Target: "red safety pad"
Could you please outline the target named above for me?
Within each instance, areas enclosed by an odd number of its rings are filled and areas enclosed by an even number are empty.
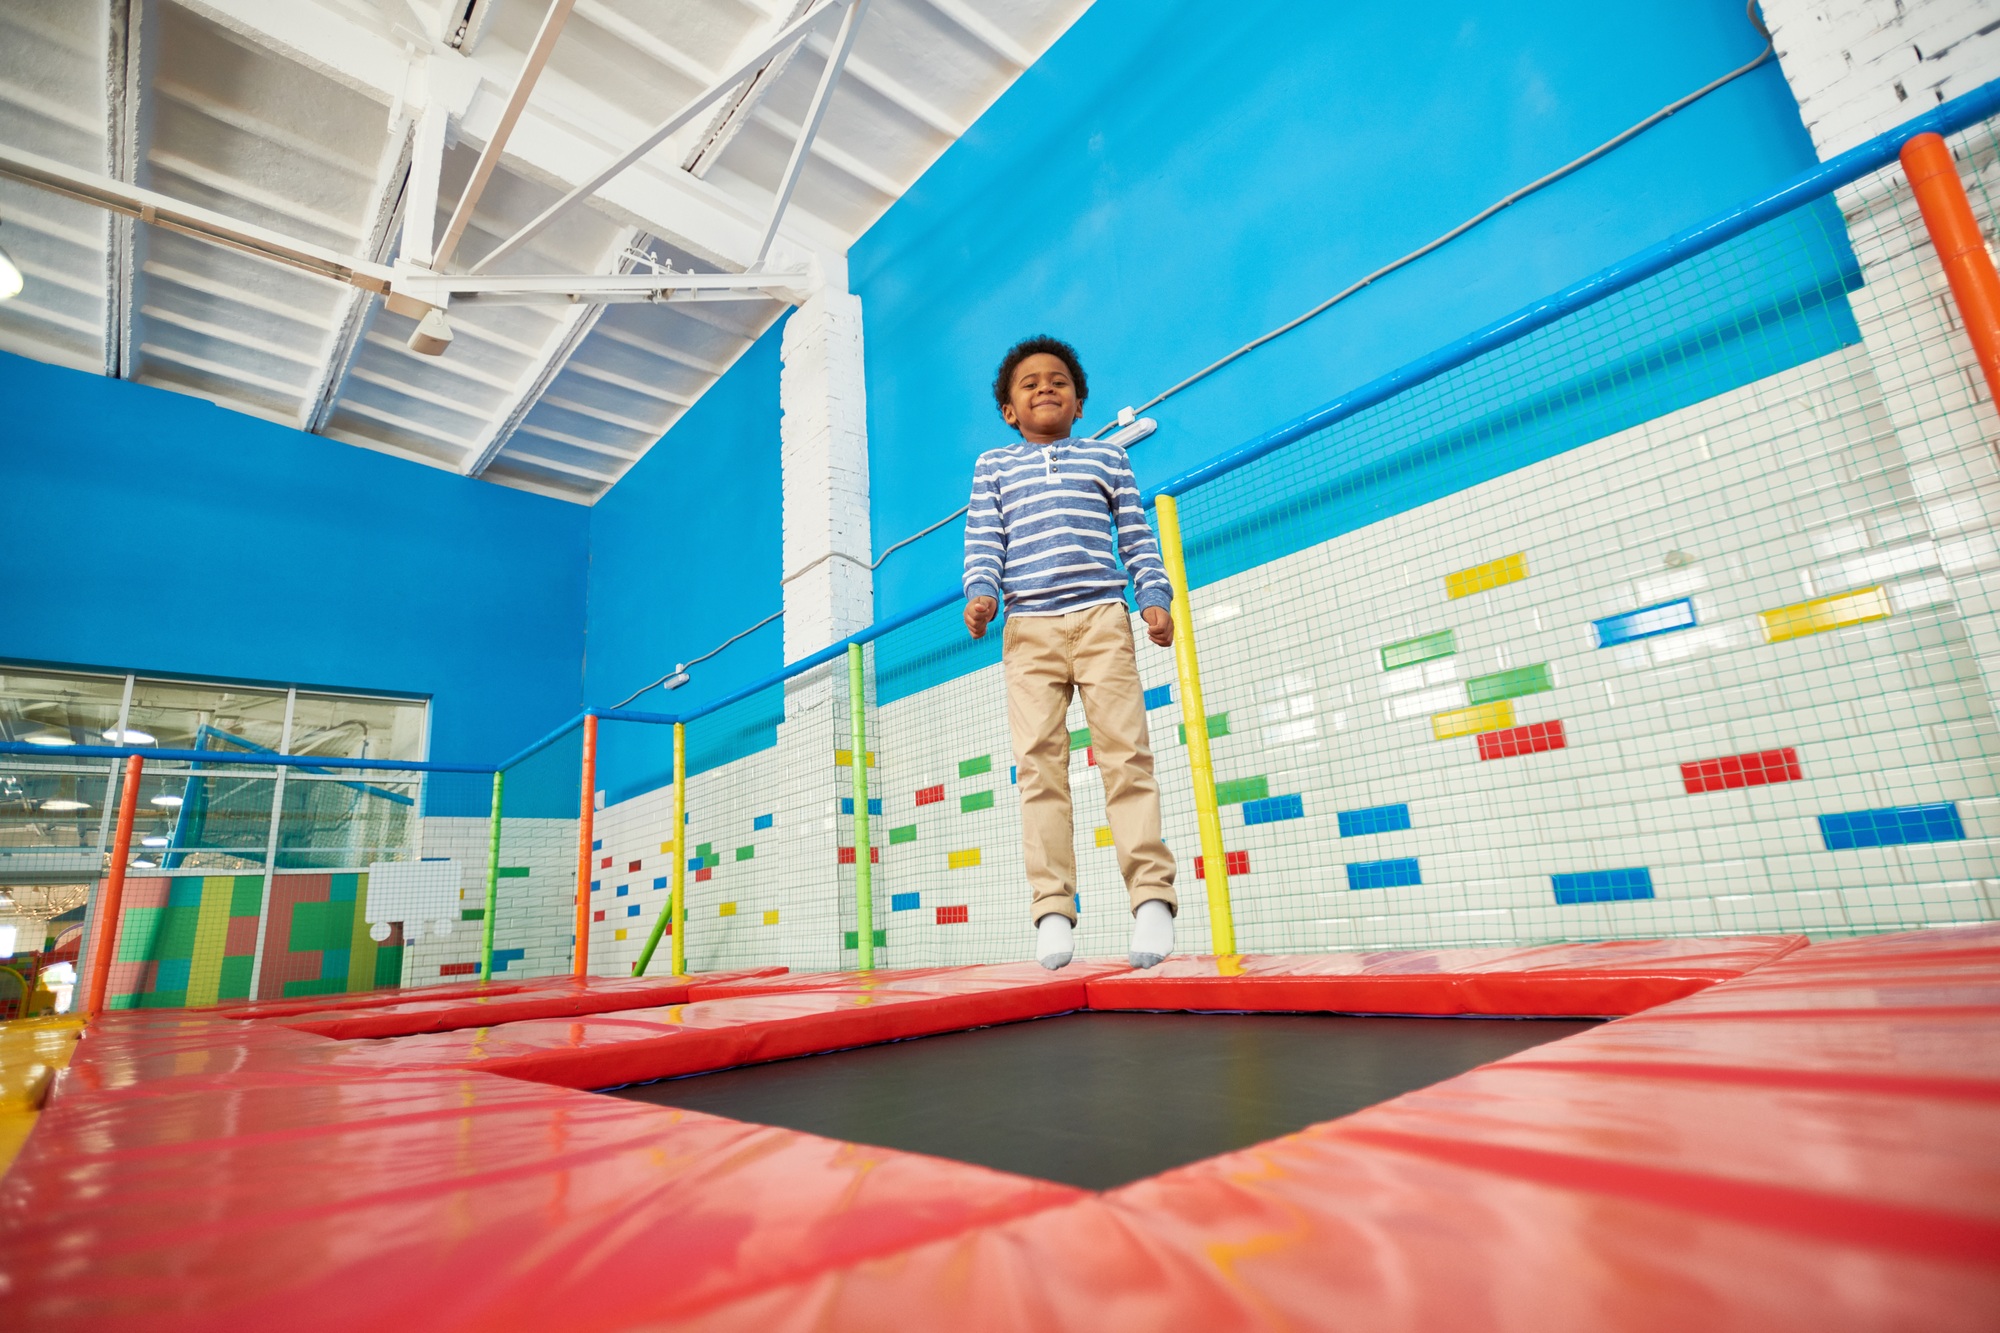
[[[1815,947],[1681,1002],[1547,1045],[1299,1134],[1179,1169],[1089,1200],[753,1295],[692,1322],[706,1329],[838,1330],[880,1327],[884,1309],[912,1327],[1245,1327],[1450,1329],[1991,1329],[2000,1293],[2000,1007],[1987,1000],[2000,958],[1969,972],[1982,932],[1930,932],[1929,949],[1900,940]],[[1859,972],[1875,979],[1876,1007],[1854,1007]],[[1901,984],[1927,967],[1931,986]],[[1758,1006],[1783,991],[1791,1003]]]
[[[337,1081],[262,1067],[237,1074],[224,1092],[209,1077],[162,1070],[146,1084],[63,1098],[50,1107],[0,1189],[0,1242],[10,1318],[23,1328],[57,1324],[116,1330],[597,1329],[650,1325],[837,1266],[1069,1201],[1078,1191],[976,1167],[476,1074],[373,1076]],[[256,1026],[205,1022],[216,1041],[259,1040]],[[82,1049],[79,1071],[98,1085],[107,1081]]]
[[[364,1010],[309,1014],[280,1020],[286,1027],[339,1039],[379,1038],[482,1027],[539,1018],[565,1017],[685,1002],[693,979],[668,977],[627,978],[590,976],[555,978],[551,984],[509,994],[415,1000],[408,1003]],[[782,975],[786,969],[779,967],[710,974],[717,981]]]
[[[1085,987],[1093,970],[1087,965],[1053,974],[1032,963],[930,970],[919,974],[873,973],[847,986],[717,1000],[581,1018],[511,1023],[499,1028],[420,1035],[349,1050],[342,1064],[379,1069],[471,1068],[578,1089],[602,1088],[1074,1011],[1085,1007]]]
[[[1637,1013],[1752,971],[1805,945],[1804,936],[1599,942],[1502,949],[1464,949],[1297,955],[1192,956],[1171,958],[1156,968],[1093,979],[1087,991],[1091,1008],[1099,1010],[1199,1010],[1256,1012],[1333,1012],[1426,1015],[1561,1016],[1613,1017]]]
[[[375,1008],[422,1000],[446,1000],[482,995],[509,994],[572,980],[568,975],[483,982],[453,982],[411,987],[393,987],[342,995],[326,995],[275,1000],[225,1001],[208,1011],[219,1017],[234,1019],[288,1018],[300,1015],[341,1010]]]

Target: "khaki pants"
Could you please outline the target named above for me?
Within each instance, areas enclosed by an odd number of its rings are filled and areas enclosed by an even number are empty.
[[[1075,848],[1069,780],[1070,747],[1067,714],[1073,691],[1080,690],[1095,757],[1105,787],[1108,818],[1132,909],[1157,898],[1176,910],[1174,858],[1163,842],[1160,804],[1129,615],[1123,603],[1110,603],[1063,615],[1009,617],[1004,624],[1004,664],[1011,732],[1017,763],[1027,877],[1032,893],[1031,922],[1053,912],[1075,920]]]

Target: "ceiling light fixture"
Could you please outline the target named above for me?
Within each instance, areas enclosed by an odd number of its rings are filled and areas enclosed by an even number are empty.
[[[67,735],[54,732],[39,732],[24,738],[26,743],[41,746],[67,746],[73,743]]]
[[[159,807],[173,809],[181,807],[183,803],[183,797],[171,794],[161,794],[151,798],[150,804]]]
[[[133,859],[130,863],[130,868],[141,869],[146,869],[157,868],[157,862],[143,857]]]
[[[142,838],[142,845],[146,847],[165,847],[169,845],[170,841],[166,836],[152,835]]]
[[[24,276],[18,264],[4,248],[0,248],[0,300],[10,299],[18,295],[24,288]]]
[[[130,729],[121,732],[115,727],[105,729],[101,734],[103,739],[117,744],[140,745],[156,745],[156,737],[143,731]]]
[[[39,804],[42,810],[50,812],[69,812],[80,811],[88,808],[87,803],[77,800],[65,798],[42,800]]]

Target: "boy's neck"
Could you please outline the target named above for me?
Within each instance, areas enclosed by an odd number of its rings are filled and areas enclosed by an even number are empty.
[[[1071,438],[1071,432],[1065,432],[1059,435],[1046,435],[1024,430],[1021,432],[1024,443],[1037,446],[1044,446],[1062,442]]]

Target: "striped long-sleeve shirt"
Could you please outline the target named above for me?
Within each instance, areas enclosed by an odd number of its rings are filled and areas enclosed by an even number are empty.
[[[966,527],[963,585],[966,597],[1002,597],[1011,615],[1059,614],[1122,600],[1129,570],[1138,607],[1169,607],[1172,593],[1155,538],[1145,518],[1127,454],[1118,446],[1066,438],[1048,446],[1023,442],[985,452],[977,459]]]

